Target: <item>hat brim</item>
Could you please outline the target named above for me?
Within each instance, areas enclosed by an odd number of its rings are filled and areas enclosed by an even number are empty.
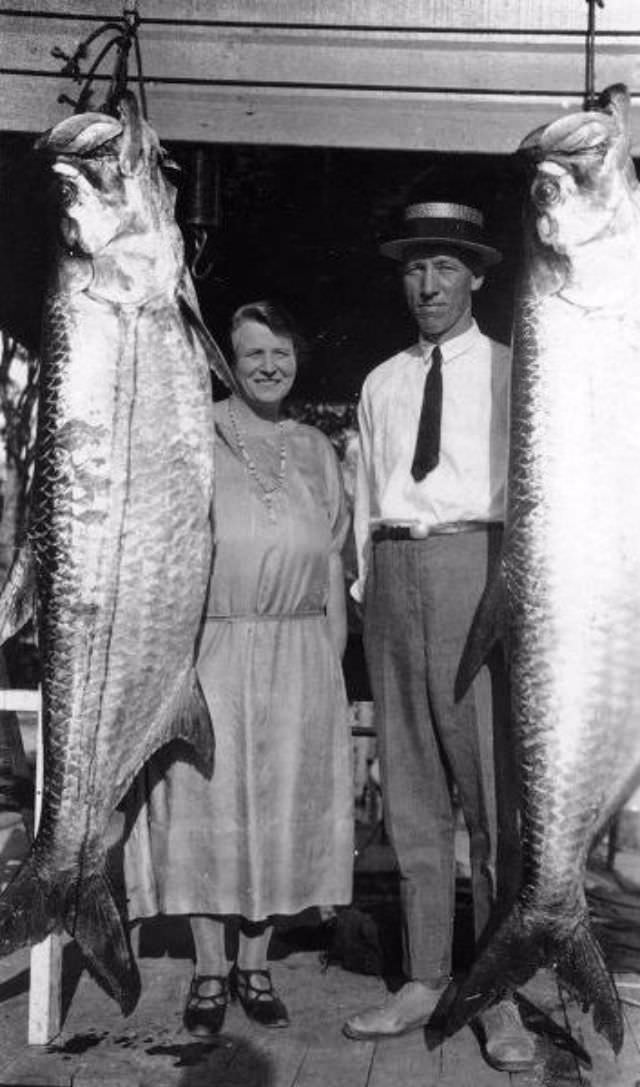
[[[403,261],[410,250],[422,249],[442,244],[455,249],[471,252],[480,258],[485,269],[502,261],[502,253],[493,247],[478,243],[445,236],[413,236],[415,237],[388,240],[380,245],[381,254],[396,261]]]

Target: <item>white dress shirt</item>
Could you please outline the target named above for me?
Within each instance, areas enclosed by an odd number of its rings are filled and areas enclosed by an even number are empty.
[[[358,579],[352,588],[354,599],[361,599],[366,577],[370,529],[380,522],[418,525],[424,530],[443,522],[475,520],[503,521],[504,515],[508,438],[508,416],[510,349],[480,333],[475,322],[462,334],[441,344],[443,392],[440,456],[438,465],[421,481],[415,482],[411,474],[426,376],[431,364],[432,343],[422,342],[404,350],[374,369],[364,381],[358,410],[359,448],[355,495],[354,524],[358,562]]]

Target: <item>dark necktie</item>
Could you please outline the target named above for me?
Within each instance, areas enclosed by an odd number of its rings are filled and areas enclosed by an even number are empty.
[[[439,346],[435,346],[431,355],[431,365],[425,381],[423,399],[415,451],[410,473],[417,482],[423,480],[429,472],[435,468],[439,459],[442,406],[442,374],[441,370],[442,356]]]

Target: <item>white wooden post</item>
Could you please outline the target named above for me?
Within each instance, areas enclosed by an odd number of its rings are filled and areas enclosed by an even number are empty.
[[[33,1045],[47,1045],[61,1030],[61,965],[62,943],[60,936],[54,933],[40,943],[32,946],[30,958],[30,979],[28,1021],[28,1044]],[[39,690],[2,689],[0,693],[0,710],[19,712],[35,712],[37,717],[36,773],[34,813],[34,828],[36,832],[41,813],[44,769],[43,761],[41,694]]]

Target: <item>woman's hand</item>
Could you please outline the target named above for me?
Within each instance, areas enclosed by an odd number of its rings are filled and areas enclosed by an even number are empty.
[[[327,606],[327,615],[329,623],[331,637],[340,660],[343,656],[345,651],[347,639],[347,618],[343,567],[341,558],[338,553],[332,552],[329,557],[329,588]]]

